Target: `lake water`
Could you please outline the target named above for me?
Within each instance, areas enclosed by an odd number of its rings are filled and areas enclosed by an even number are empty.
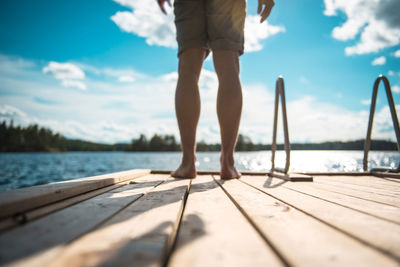
[[[175,169],[179,164],[181,157],[180,152],[70,152],[66,153],[0,153],[0,191],[72,179],[138,168],[165,170]],[[333,172],[362,171],[363,151],[292,151],[290,170],[294,171]],[[237,152],[235,158],[237,169],[244,171],[268,171],[271,166],[271,151],[259,151],[257,152]],[[397,167],[400,161],[400,152],[378,152],[372,151],[369,155],[369,167]],[[197,152],[197,170],[219,170],[219,152]],[[276,167],[284,167],[285,155],[284,151],[278,151],[276,157]]]

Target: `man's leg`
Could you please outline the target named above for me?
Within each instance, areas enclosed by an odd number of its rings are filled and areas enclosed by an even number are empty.
[[[239,75],[240,68],[238,59],[239,55],[237,51],[223,50],[214,50],[213,53],[214,66],[218,77],[219,83],[217,102],[217,112],[220,126],[221,136],[221,143],[222,147],[221,152],[221,178],[224,179],[239,178],[240,174],[234,166],[234,159],[233,155],[237,139],[242,107],[242,93]]]
[[[196,176],[195,164],[196,160],[195,152],[196,148],[196,130],[200,114],[200,97],[199,93],[198,82],[204,58],[206,54],[206,50],[202,48],[192,48],[184,51],[179,58],[179,75],[175,97],[175,108],[181,137],[182,159],[181,164],[177,170],[171,173],[172,177],[188,178],[192,178]]]

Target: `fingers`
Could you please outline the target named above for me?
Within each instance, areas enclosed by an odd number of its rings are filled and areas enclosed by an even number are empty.
[[[263,4],[265,5],[264,9],[261,14],[261,16],[260,23],[261,23],[266,20],[268,16],[269,16],[272,9],[274,5],[274,1],[272,0],[268,0],[264,3]]]
[[[166,15],[167,15],[166,11],[164,7],[164,4],[165,0],[157,0],[157,2],[162,12]]]
[[[258,3],[257,14],[260,14],[262,10],[262,0],[258,0]]]

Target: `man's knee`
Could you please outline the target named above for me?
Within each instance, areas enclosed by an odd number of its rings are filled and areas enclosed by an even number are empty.
[[[214,66],[218,75],[222,75],[227,74],[229,75],[236,74],[238,75],[240,71],[239,59],[239,55],[238,51],[228,50],[213,50],[213,56]]]
[[[188,79],[196,81],[199,79],[200,73],[201,70],[197,68],[191,64],[182,63],[181,65],[180,63],[179,74],[179,78],[180,80],[185,79],[183,80],[188,80]]]
[[[198,80],[201,70],[203,61],[206,53],[204,49],[200,48],[193,48],[183,51],[182,53],[179,57],[179,78],[182,79],[193,79]]]

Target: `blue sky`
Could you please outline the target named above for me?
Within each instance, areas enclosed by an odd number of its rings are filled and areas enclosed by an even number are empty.
[[[49,127],[70,137],[111,143],[130,140],[142,133],[149,135],[158,133],[178,135],[173,103],[177,63],[172,9],[166,17],[157,8],[155,0],[40,1],[5,0],[0,2],[0,120],[11,120],[20,125],[35,123]],[[396,104],[400,104],[400,22],[396,13],[400,7],[397,0],[370,1],[366,0],[319,0],[278,1],[266,23],[257,23],[255,0],[249,0],[247,4],[246,41],[246,52],[241,58],[241,74],[244,96],[243,116],[240,131],[254,140],[269,143],[271,139],[272,114],[275,80],[281,73],[285,79],[291,141],[304,142],[335,140],[352,140],[365,137],[372,86],[375,78],[382,73],[390,79]],[[202,110],[197,139],[218,143],[219,133],[215,109],[217,82],[211,60],[205,60],[200,82]],[[382,86],[378,102],[373,134],[375,138],[395,139]]]

